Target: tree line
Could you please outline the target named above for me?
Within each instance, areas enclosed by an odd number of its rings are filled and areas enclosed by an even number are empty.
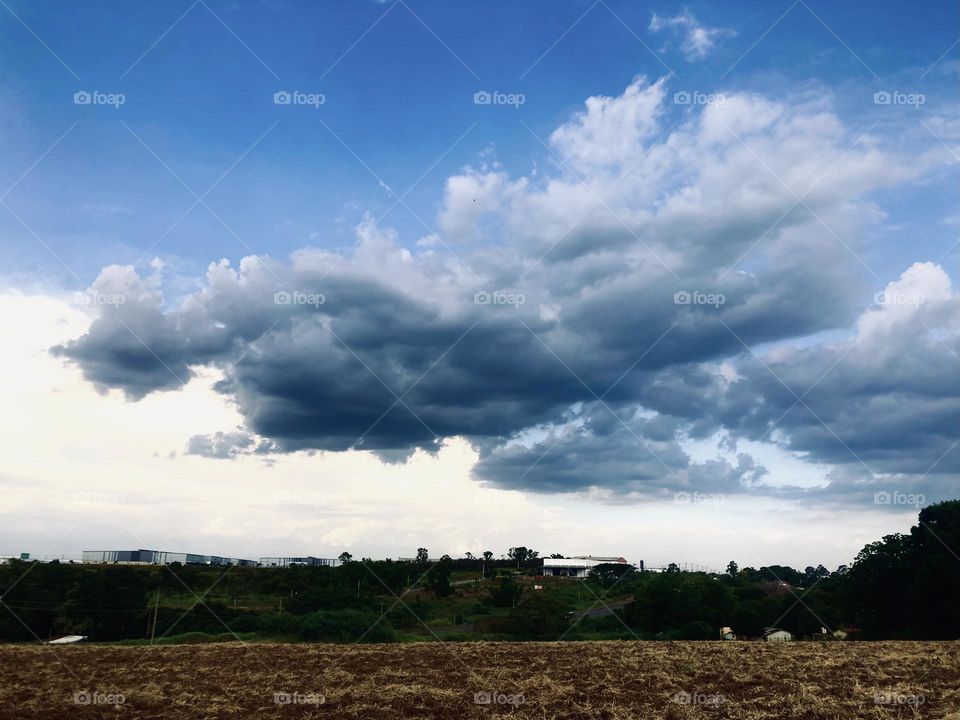
[[[0,641],[38,641],[62,634],[77,634],[101,641],[178,637],[193,633],[231,637],[341,642],[386,642],[425,632],[424,625],[443,621],[466,638],[564,638],[717,639],[720,627],[732,627],[740,637],[759,637],[767,627],[781,627],[800,637],[831,637],[838,629],[852,639],[947,639],[960,637],[960,500],[925,507],[909,533],[888,535],[864,547],[851,564],[831,571],[821,565],[800,570],[781,565],[742,568],[731,560],[725,573],[683,572],[675,563],[659,574],[620,564],[597,565],[585,581],[556,578],[537,580],[543,569],[539,552],[521,545],[510,549],[507,559],[495,559],[489,550],[476,557],[430,559],[427,548],[419,548],[413,561],[355,560],[346,552],[339,567],[291,567],[286,569],[246,567],[96,565],[12,560],[0,566]],[[617,598],[615,613],[604,611]]]

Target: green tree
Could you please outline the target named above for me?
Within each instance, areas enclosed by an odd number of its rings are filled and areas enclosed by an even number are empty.
[[[566,614],[567,608],[556,596],[541,592],[535,593],[518,604],[510,613],[507,620],[507,628],[510,633],[517,636],[543,639],[558,636],[565,630],[568,625]]]
[[[490,604],[496,607],[514,607],[521,596],[522,590],[520,586],[514,578],[510,576],[505,576],[500,578],[499,584],[488,592]]]
[[[427,548],[421,548],[423,547],[417,549],[415,560],[418,563],[424,564],[428,562],[429,554]]]
[[[445,556],[429,570],[427,577],[427,582],[434,594],[438,597],[446,597],[452,594],[452,588],[450,584],[450,577],[452,570],[452,562],[449,557]]]
[[[630,564],[618,563],[601,563],[591,568],[588,575],[589,580],[596,582],[602,586],[607,586],[622,582],[629,576],[636,571],[636,567]]]
[[[529,549],[524,546],[511,547],[508,552],[508,557],[516,561],[518,569],[521,564],[535,559],[540,555],[536,550]]]

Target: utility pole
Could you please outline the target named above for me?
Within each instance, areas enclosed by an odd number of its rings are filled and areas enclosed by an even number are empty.
[[[155,602],[152,625],[151,626],[150,641],[151,646],[154,642],[157,620],[159,600],[159,590],[158,588],[155,598]]]

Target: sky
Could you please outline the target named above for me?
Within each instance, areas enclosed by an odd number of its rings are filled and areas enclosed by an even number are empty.
[[[920,506],[960,495],[960,213],[957,178],[960,143],[960,8],[954,3],[703,2],[506,2],[203,0],[147,4],[2,1],[0,5],[0,284],[2,437],[0,555],[77,556],[84,549],[148,548],[247,557],[282,555],[409,557],[421,546],[454,556],[525,545],[547,553],[619,555],[650,566],[848,565],[864,544],[910,527]]]

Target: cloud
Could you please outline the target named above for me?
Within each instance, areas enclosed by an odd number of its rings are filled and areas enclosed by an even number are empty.
[[[837,116],[818,108],[741,92],[673,119],[666,82],[637,78],[617,97],[594,97],[548,138],[556,169],[543,175],[514,178],[499,168],[467,169],[447,181],[438,218],[449,252],[440,252],[436,242],[405,246],[395,232],[365,219],[357,228],[357,246],[345,257],[317,248],[302,249],[286,259],[249,255],[234,269],[226,259],[211,264],[199,291],[171,301],[163,297],[159,274],[142,279],[131,267],[106,267],[92,289],[127,297],[121,304],[101,305],[87,333],[53,348],[99,389],[119,388],[132,400],[179,388],[209,369],[221,373],[215,389],[233,403],[243,420],[243,429],[190,439],[190,452],[219,458],[261,452],[368,450],[391,462],[404,461],[417,447],[434,454],[453,438],[463,437],[480,453],[474,475],[492,486],[550,492],[607,492],[637,500],[693,488],[721,493],[769,493],[772,473],[749,455],[692,459],[685,443],[721,434],[775,445],[812,463],[831,463],[865,487],[882,481],[874,476],[899,472],[903,485],[939,484],[957,461],[945,444],[950,426],[957,427],[957,299],[942,268],[934,264],[916,265],[886,289],[892,295],[924,292],[932,301],[916,307],[874,306],[857,256],[881,215],[869,194],[917,178],[941,158],[936,154],[898,152],[889,140],[855,137]],[[846,340],[828,343],[814,339],[826,332],[845,334]],[[745,348],[771,347],[758,357]]]
[[[671,17],[665,17],[653,14],[649,27],[652,32],[658,32],[669,30],[682,37],[680,48],[688,62],[693,62],[705,58],[715,47],[718,41],[726,37],[731,37],[735,35],[735,31],[722,28],[713,28],[701,25],[697,19],[687,10],[679,14]]]
[[[188,440],[186,454],[204,457],[222,459],[237,457],[241,455],[258,454],[266,454],[275,449],[270,441],[258,440],[248,432],[241,430],[228,433],[219,431],[211,435],[194,435]]]

